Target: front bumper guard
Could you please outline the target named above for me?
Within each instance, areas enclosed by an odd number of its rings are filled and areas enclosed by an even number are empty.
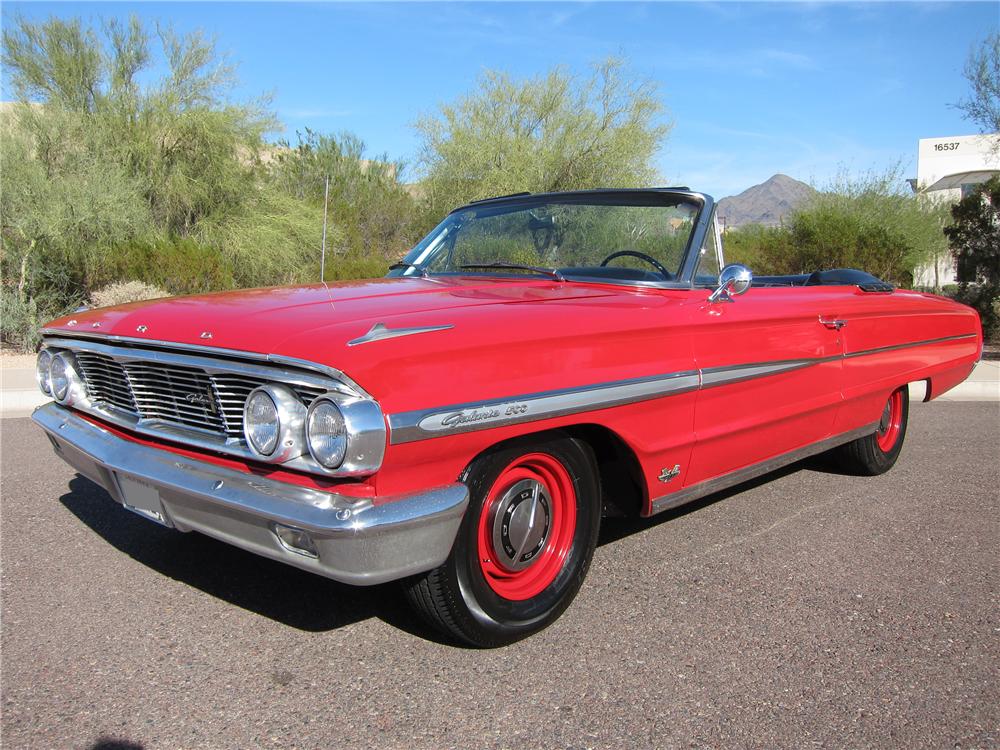
[[[352,585],[373,585],[423,572],[442,564],[449,554],[469,500],[468,488],[460,482],[414,494],[380,499],[379,503],[316,490],[230,469],[126,440],[57,404],[52,402],[37,408],[31,418],[46,431],[57,454],[81,474],[103,487],[115,500],[129,508],[120,485],[119,476],[157,490],[163,523],[182,531],[195,530],[247,550]],[[276,536],[273,523],[306,531],[315,545],[316,557],[306,556],[286,547]]]

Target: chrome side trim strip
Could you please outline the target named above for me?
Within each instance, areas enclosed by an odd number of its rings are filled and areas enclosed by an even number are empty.
[[[654,515],[694,501],[771,472],[795,462],[821,453],[873,433],[879,428],[876,422],[839,435],[831,437],[767,460],[691,486],[653,500],[650,515]]]
[[[391,446],[425,439],[538,420],[654,399],[692,390],[700,390],[788,372],[835,361],[887,351],[977,337],[973,334],[963,334],[822,357],[741,364],[670,373],[623,381],[617,381],[470,403],[443,406],[388,415]]]
[[[353,346],[388,339],[424,333],[446,330],[454,328],[454,324],[449,324],[434,326],[416,327],[392,329],[387,327],[384,323],[375,323],[365,335],[351,340],[347,342],[347,346]]]
[[[580,412],[637,402],[699,389],[700,378],[696,369],[656,376],[612,382],[588,387],[543,392],[493,400],[398,413],[388,416],[391,432],[390,444],[402,444],[446,434],[450,435],[518,423],[534,421]]]
[[[841,360],[841,354],[832,357],[816,358],[727,366],[701,369],[702,389],[710,387],[734,383],[800,369],[827,362]]]
[[[844,354],[844,358],[851,358],[889,351],[904,349],[924,345],[971,338],[976,338],[978,334],[971,333],[943,337],[901,344],[891,345]]]

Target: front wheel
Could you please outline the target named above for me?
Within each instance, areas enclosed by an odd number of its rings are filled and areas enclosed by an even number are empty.
[[[471,646],[494,647],[513,642],[546,627],[562,613],[576,595],[587,572],[597,540],[601,504],[593,454],[587,444],[556,432],[546,437],[519,440],[482,455],[469,467],[465,479],[470,491],[470,503],[449,558],[441,566],[408,583],[407,596],[413,606],[434,626]]]
[[[873,476],[887,472],[895,463],[903,446],[908,420],[909,393],[906,385],[890,394],[884,406],[876,431],[870,435],[854,440],[835,450],[842,466],[852,473]]]

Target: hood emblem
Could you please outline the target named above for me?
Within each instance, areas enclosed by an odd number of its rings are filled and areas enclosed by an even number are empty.
[[[137,332],[142,333],[146,332],[148,330],[148,326],[144,325],[138,325],[136,329]]]
[[[377,323],[364,335],[347,342],[348,347],[387,339],[424,333],[445,330],[454,328],[454,324],[449,324],[434,326],[403,328],[392,329],[387,327],[384,323]]]
[[[72,327],[76,326],[79,322],[75,319],[74,319],[67,322],[67,326]]]
[[[95,322],[93,323],[92,324],[92,328],[99,328],[101,327],[101,323],[99,322]]]
[[[213,335],[210,331],[203,331],[200,335],[201,340],[202,339],[211,339]]]

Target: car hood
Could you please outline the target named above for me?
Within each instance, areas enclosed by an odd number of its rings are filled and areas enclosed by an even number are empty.
[[[399,279],[254,289],[147,301],[76,313],[50,322],[47,328],[82,334],[114,336],[206,346],[262,353],[291,353],[283,351],[283,341],[321,332],[327,344],[344,343],[365,334],[376,322],[392,327],[438,325],[442,314],[457,308],[600,297],[610,294],[607,290],[546,280],[448,279]]]
[[[151,301],[82,312],[53,321],[46,328],[84,336],[108,336],[279,355],[326,365],[343,371],[391,411],[437,403],[454,403],[509,393],[540,391],[550,387],[555,372],[565,384],[611,381],[690,366],[690,346],[683,334],[677,309],[690,296],[686,292],[526,278],[395,279],[250,290]],[[427,332],[357,343],[377,323],[394,330],[404,328],[435,329]]]

